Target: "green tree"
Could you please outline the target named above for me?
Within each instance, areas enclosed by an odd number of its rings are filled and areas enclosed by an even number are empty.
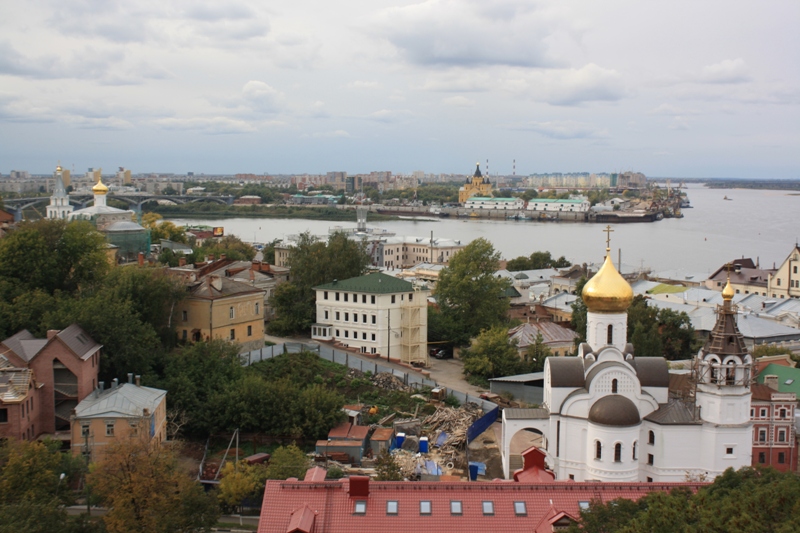
[[[489,241],[480,237],[452,256],[447,268],[442,270],[434,293],[442,315],[453,324],[457,325],[456,336],[451,339],[455,345],[465,345],[482,330],[505,322],[510,300],[503,295],[505,291],[511,284],[509,280],[495,276],[499,262],[499,254]]]
[[[393,456],[385,449],[378,455],[375,462],[376,480],[381,481],[403,481],[404,479],[399,465]]]
[[[170,409],[185,412],[189,418],[184,430],[186,434],[196,436],[206,436],[215,423],[212,417],[212,400],[217,395],[224,393],[231,384],[240,381],[244,375],[237,346],[221,340],[215,340],[208,342],[200,342],[183,347],[168,357],[164,370],[164,375],[159,385],[169,391],[167,398]]]
[[[197,248],[194,253],[195,257],[200,258],[213,255],[218,259],[224,253],[227,259],[238,261],[250,261],[255,257],[256,251],[252,245],[245,243],[236,236],[229,235],[218,239],[210,239],[205,241],[202,247]]]
[[[507,262],[506,269],[510,271],[535,270],[550,268],[565,268],[572,265],[564,256],[554,259],[549,251],[535,251],[528,257],[521,256]]]
[[[470,376],[474,376],[486,381],[491,378],[517,374],[524,370],[524,364],[519,355],[515,340],[510,342],[508,335],[508,330],[503,326],[495,326],[495,327],[482,331],[470,348],[462,351],[461,357],[464,363],[464,372]]]
[[[101,460],[93,465],[87,481],[109,511],[102,517],[109,533],[160,533],[209,531],[219,518],[219,509],[213,496],[205,493],[200,484],[190,478],[190,473],[182,468],[176,448],[168,444],[157,444],[141,439],[130,439],[109,446]]]
[[[311,463],[309,459],[296,445],[280,446],[272,454],[266,473],[266,479],[274,479],[283,480],[294,477],[302,480]]]
[[[582,292],[584,287],[588,280],[584,275],[576,284],[575,294],[579,297],[571,304],[572,311],[570,323],[572,328],[578,335],[575,339],[575,343],[576,349],[581,343],[586,342],[587,316],[588,310],[582,298]]]
[[[243,460],[237,463],[233,461],[226,462],[222,469],[220,483],[218,488],[219,494],[219,501],[228,508],[235,509],[240,507],[245,499],[258,499],[259,495],[263,495],[266,479],[266,466],[259,464],[249,464]]]
[[[150,231],[151,242],[158,243],[163,239],[183,243],[188,243],[185,228],[176,226],[172,221],[164,221],[160,214],[151,212],[142,216],[142,225]]]
[[[631,340],[637,357],[659,357],[663,356],[663,348],[657,324],[655,323],[648,327],[645,323],[640,322],[635,325]]]
[[[541,332],[538,332],[534,342],[527,347],[524,357],[528,372],[541,372],[544,368],[546,358],[552,355],[550,348],[545,344]]]

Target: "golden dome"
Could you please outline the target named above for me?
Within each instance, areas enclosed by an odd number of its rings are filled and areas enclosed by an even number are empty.
[[[59,164],[56,168],[56,172],[62,172],[62,168]]]
[[[732,300],[735,294],[735,292],[730,283],[730,281],[728,278],[726,285],[723,290],[722,292],[722,296],[724,300]]]
[[[630,285],[619,273],[611,260],[607,249],[607,253],[604,263],[597,273],[585,284],[582,293],[582,298],[589,311],[600,313],[624,313],[633,301],[633,291]]]
[[[102,183],[102,179],[100,179],[92,188],[93,193],[96,195],[105,195],[107,194],[109,190],[107,186],[106,186]]]

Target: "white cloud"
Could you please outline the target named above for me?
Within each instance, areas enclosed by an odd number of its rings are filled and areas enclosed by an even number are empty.
[[[463,96],[459,95],[443,99],[442,101],[445,105],[459,107],[473,107],[477,103],[473,100]]]
[[[351,136],[347,131],[339,129],[341,130],[328,131],[326,132],[319,132],[312,134],[312,137],[317,138],[350,138]]]
[[[382,109],[369,114],[366,118],[375,121],[389,124],[390,123],[394,123],[405,122],[411,119],[413,115],[409,110],[398,110]]]
[[[377,89],[381,87],[380,83],[376,81],[368,81],[356,80],[348,83],[346,87],[350,89]]]
[[[560,121],[556,120],[555,121],[539,122],[530,122],[513,128],[513,129],[533,131],[550,138],[562,140],[593,138],[604,138],[609,136],[608,132],[605,128],[600,128],[592,124],[569,120]]]
[[[244,85],[242,91],[242,96],[248,107],[255,111],[267,113],[276,113],[280,108],[285,95],[264,82],[251,80]]]
[[[169,118],[159,119],[154,122],[163,129],[172,130],[195,131],[208,134],[228,134],[251,133],[257,131],[257,127],[245,121],[216,116],[218,117],[201,118],[197,117],[193,118]]]
[[[743,59],[739,58],[732,60],[724,60],[718,63],[704,67],[701,75],[698,81],[717,84],[733,84],[749,82],[753,79],[750,75]]]

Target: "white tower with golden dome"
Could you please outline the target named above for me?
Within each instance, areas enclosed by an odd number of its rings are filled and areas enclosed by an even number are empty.
[[[617,348],[620,352],[624,352],[627,342],[627,310],[633,299],[633,292],[631,286],[620,274],[615,267],[610,257],[610,239],[608,239],[604,263],[597,273],[585,285],[582,292],[582,298],[587,307],[587,329],[586,333],[587,343],[596,350],[609,345]],[[607,228],[607,232],[614,231]]]
[[[56,179],[53,194],[51,197],[50,202],[46,209],[46,215],[48,219],[59,219],[64,220],[68,219],[73,210],[73,206],[69,202],[69,197],[65,188],[62,173],[62,167],[58,165],[55,172]]]
[[[102,183],[102,176],[98,181],[92,188],[93,193],[94,197],[94,205],[97,207],[106,206],[106,196],[109,190],[107,186]]]

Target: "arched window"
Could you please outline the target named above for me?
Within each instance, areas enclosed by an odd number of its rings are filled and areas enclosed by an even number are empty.
[[[735,361],[728,361],[726,371],[726,385],[735,385]]]
[[[611,392],[613,393],[617,393],[618,391],[618,380],[616,379],[612,379],[611,388]]]
[[[651,430],[648,435],[648,444],[653,445],[655,444],[655,435],[653,431]]]
[[[615,444],[614,453],[614,462],[621,462],[622,452],[622,447],[621,443],[617,443]]]
[[[613,344],[613,325],[609,324],[607,328],[607,344],[609,344],[609,345]]]
[[[596,441],[595,459],[599,459],[598,460],[602,458],[602,445],[600,441]]]
[[[637,461],[637,448],[638,442],[636,441],[634,441],[632,447],[632,459],[633,461]]]

